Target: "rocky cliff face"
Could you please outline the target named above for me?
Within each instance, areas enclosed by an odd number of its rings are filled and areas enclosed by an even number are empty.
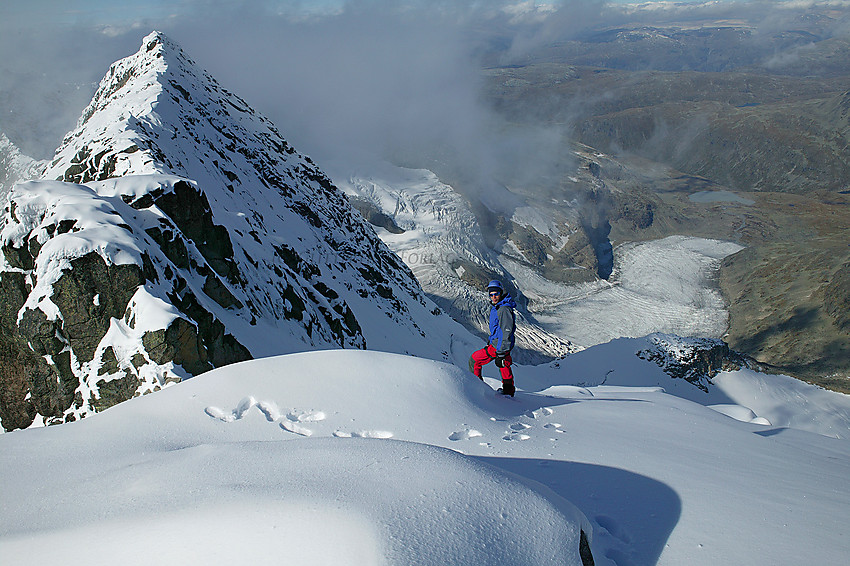
[[[682,379],[704,391],[709,392],[710,380],[722,370],[736,370],[742,367],[760,367],[754,360],[730,350],[728,345],[720,340],[701,338],[686,338],[658,333],[648,337],[652,347],[637,352],[636,357],[656,363],[666,374],[675,379]]]
[[[67,135],[41,181],[17,185],[9,194],[0,237],[0,420],[6,430],[75,419],[212,368],[250,358],[320,347],[368,347],[445,359],[460,328],[426,299],[409,269],[385,246],[314,163],[291,147],[268,121],[202,71],[167,37],[155,32],[144,39],[140,52],[113,64],[75,130]]]

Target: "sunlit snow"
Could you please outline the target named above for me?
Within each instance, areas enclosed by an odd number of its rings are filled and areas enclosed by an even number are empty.
[[[326,564],[579,564],[579,531],[586,530],[597,565],[838,564],[850,553],[850,494],[845,483],[850,474],[850,397],[779,378],[777,386],[746,371],[720,374],[720,388],[710,396],[685,382],[667,377],[655,364],[637,359],[635,350],[653,345],[649,340],[624,339],[576,353],[556,366],[518,369],[518,396],[505,399],[493,392],[495,369],[483,383],[457,366],[393,354],[345,350],[293,354],[227,366],[74,423],[0,435],[0,475],[4,486],[0,509],[0,555],[14,564],[175,564],[238,561]],[[743,399],[764,399],[764,389],[771,390],[772,406],[743,406]],[[807,421],[812,433],[793,428],[795,421]],[[830,411],[829,426],[816,425]],[[839,428],[845,439],[828,438]]]

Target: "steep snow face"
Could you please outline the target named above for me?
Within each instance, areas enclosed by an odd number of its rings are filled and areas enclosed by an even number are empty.
[[[43,176],[47,180],[14,189],[5,211],[1,263],[4,292],[14,297],[0,319],[9,338],[33,350],[21,364],[38,366],[50,393],[14,372],[16,408],[0,415],[5,427],[76,418],[173,381],[246,358],[327,347],[373,348],[457,362],[472,349],[471,335],[427,299],[410,271],[350,206],[347,199],[309,158],[295,151],[269,122],[195,66],[180,48],[158,32],[146,37],[139,52],[113,64],[75,130],[68,134]],[[111,283],[119,271],[125,275],[118,285]]]
[[[19,149],[0,131],[0,199],[4,198],[7,193],[16,183],[40,177],[48,162],[33,159],[21,153]]]
[[[346,173],[341,165],[338,172],[332,167],[330,172],[338,186],[352,198],[366,203],[393,221],[395,226],[374,228],[379,236],[411,269],[426,293],[454,318],[482,336],[488,335],[489,302],[484,287],[489,280],[497,278],[509,285],[516,285],[512,274],[507,272],[494,252],[486,245],[475,217],[459,194],[451,187],[443,183],[431,171],[406,169],[386,164],[367,173]],[[520,363],[540,363],[566,355],[573,350],[568,340],[560,338],[542,328],[527,317],[521,307],[517,313],[517,333],[514,359]]]

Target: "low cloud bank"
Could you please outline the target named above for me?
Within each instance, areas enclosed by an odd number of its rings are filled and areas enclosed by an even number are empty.
[[[147,16],[137,6],[132,21],[119,21],[117,12],[71,13],[60,2],[35,2],[31,11],[16,8],[0,25],[0,130],[32,157],[47,158],[76,121],[111,62],[135,52],[143,35],[158,28],[176,40],[202,67],[268,117],[295,146],[316,158],[359,162],[389,157],[402,161],[412,156],[450,163],[482,187],[510,176],[548,175],[565,157],[552,149],[569,130],[569,125],[531,130],[508,124],[483,100],[481,67],[491,63],[516,64],[542,46],[584,37],[589,31],[631,23],[695,22],[707,19],[747,20],[765,33],[785,27],[806,12],[802,2],[660,2],[626,5],[596,0],[568,0],[556,3],[421,0],[402,3],[379,0],[357,0],[319,5],[299,2],[230,3],[199,1],[180,3],[172,14],[153,2]],[[842,32],[848,1],[808,3],[831,7],[834,17],[823,21],[823,34]]]

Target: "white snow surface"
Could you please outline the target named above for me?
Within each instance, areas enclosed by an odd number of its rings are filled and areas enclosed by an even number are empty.
[[[23,154],[8,138],[4,133],[0,132],[0,200],[2,200],[11,188],[17,183],[39,177],[47,165],[47,161],[40,161]]]
[[[579,530],[587,532],[597,565],[841,564],[850,552],[850,488],[850,398],[777,376],[760,376],[747,371],[721,374],[708,394],[636,357],[636,351],[655,345],[651,339],[622,339],[575,354],[555,364],[520,370],[516,398],[501,398],[489,387],[498,384],[492,376],[483,383],[453,365],[395,354],[352,350],[317,351],[255,360],[221,368],[74,423],[0,435],[0,555],[13,564],[168,564],[270,561],[291,564],[579,564]],[[759,417],[770,426],[727,417],[708,405],[739,415]],[[746,407],[742,403],[769,398],[771,403]],[[814,432],[791,428],[803,420]]]
[[[841,564],[850,553],[850,443],[850,398],[782,376],[767,376],[747,370],[719,373],[705,389],[667,376],[657,364],[636,357],[637,352],[661,348],[673,359],[688,347],[674,337],[616,338],[660,331],[717,337],[725,327],[725,312],[706,282],[721,258],[740,249],[735,244],[679,237],[619,247],[613,282],[570,288],[545,281],[513,264],[504,264],[529,298],[545,330],[592,347],[546,366],[515,366],[519,391],[514,399],[495,395],[497,368],[486,366],[484,384],[456,365],[402,355],[406,351],[463,364],[473,345],[464,330],[439,316],[405,284],[393,284],[405,306],[404,325],[342,283],[337,288],[357,313],[370,347],[395,351],[325,350],[263,358],[220,368],[70,424],[0,434],[0,558],[13,564],[168,564],[276,561],[292,564],[579,564],[579,532],[587,532],[597,565]],[[246,190],[216,190],[218,171],[197,165],[191,135],[221,142],[218,127],[165,136],[183,92],[174,85],[185,79],[152,63],[129,104],[115,107],[106,98],[95,100],[79,125],[99,132],[88,158],[100,168],[102,149],[112,151],[119,180],[72,185],[43,180],[29,196],[17,188],[19,225],[7,224],[2,240],[14,242],[52,220],[75,218],[81,230],[38,242],[49,247],[36,267],[34,305],[51,315],[48,287],[62,268],[65,251],[96,251],[112,263],[138,262],[146,240],[128,239],[128,229],[141,234],[155,218],[126,206],[120,195],[139,195],[184,177],[201,186],[214,206],[216,221],[230,229],[240,252],[269,261],[271,252],[245,233],[262,223],[246,214],[261,197]],[[409,232],[396,240],[381,232],[395,251],[467,252],[484,248],[456,238],[476,235],[455,222],[468,217],[453,192],[424,171],[396,183],[361,184],[387,210],[394,187],[405,186],[395,217]],[[162,299],[163,288],[141,286],[131,302],[132,325],[115,319],[101,346],[111,344],[121,359],[131,356],[143,330],[164,327],[178,312]],[[305,241],[300,250],[328,272],[325,282],[355,280],[302,221],[295,235]],[[234,316],[234,331],[261,355],[296,349],[265,324],[254,327]],[[62,175],[80,152],[70,136],[48,176]],[[170,151],[168,168],[137,147],[156,138]],[[297,217],[288,213],[267,221],[269,233],[290,233]],[[425,287],[441,267],[419,265],[405,258]],[[238,99],[228,99],[248,131],[260,131]],[[282,175],[313,170],[312,163],[298,155]],[[131,61],[115,66],[103,84],[119,84]],[[170,368],[153,368],[147,384],[166,384]],[[244,161],[232,173],[247,182],[256,161]],[[260,297],[269,284],[257,277],[257,288],[233,291]],[[542,228],[545,221],[521,211],[518,217]],[[327,339],[303,347],[332,347]]]

